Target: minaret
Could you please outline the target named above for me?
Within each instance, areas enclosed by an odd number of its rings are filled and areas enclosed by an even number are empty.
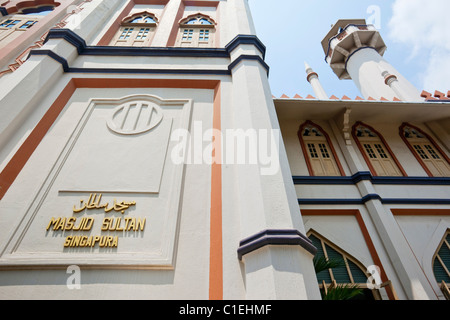
[[[367,99],[370,97],[376,99],[385,98],[392,101],[395,98],[406,101],[423,101],[418,90],[391,65],[383,57],[387,48],[378,30],[372,25],[367,25],[366,20],[339,20],[332,28],[322,42],[322,46],[326,56],[325,60],[340,79],[352,79],[362,94]],[[391,75],[390,79],[396,78],[395,89],[386,81],[385,76],[381,74],[380,69],[383,73]]]
[[[305,69],[307,76],[307,80],[311,85],[317,98],[318,99],[325,100],[329,98],[322,86],[319,80],[318,74],[305,62]]]

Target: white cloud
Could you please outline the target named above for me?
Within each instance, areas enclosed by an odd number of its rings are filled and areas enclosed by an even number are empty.
[[[426,68],[423,73],[423,88],[428,91],[433,92],[437,90],[443,91],[450,90],[450,43],[449,39],[450,21],[448,14],[450,10],[450,1],[446,0],[395,0],[392,8],[393,12],[389,25],[390,32],[389,35],[392,40],[401,43],[412,50],[410,54],[405,58],[412,59],[418,57],[418,55],[427,57]]]

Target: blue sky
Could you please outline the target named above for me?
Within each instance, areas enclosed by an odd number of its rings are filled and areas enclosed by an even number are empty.
[[[378,27],[388,48],[384,56],[396,69],[421,91],[425,90],[432,92],[439,90],[446,93],[450,88],[450,40],[448,33],[450,26],[448,15],[450,8],[450,0],[369,0],[359,0],[333,1],[329,0],[313,1],[291,0],[248,0],[258,37],[267,46],[266,61],[270,67],[269,79],[273,96],[280,97],[283,93],[292,98],[296,93],[303,97],[314,94],[306,78],[304,67],[305,61],[319,74],[319,78],[327,94],[339,97],[346,95],[353,99],[360,94],[351,80],[339,80],[325,61],[321,42],[332,26],[338,19],[364,19]]]

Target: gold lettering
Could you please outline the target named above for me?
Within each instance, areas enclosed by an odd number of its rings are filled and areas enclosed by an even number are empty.
[[[79,231],[83,225],[84,221],[85,218],[82,218],[79,223],[78,226],[73,226],[72,230],[77,231]]]
[[[80,236],[74,236],[72,239],[71,245],[72,247],[76,247],[79,246],[80,238]]]
[[[131,223],[130,223],[128,228],[127,231],[130,231],[132,228],[135,232],[136,228],[135,230],[136,223],[136,219],[135,218],[131,218]]]
[[[112,219],[110,218],[104,218],[103,221],[101,228],[102,231],[107,231],[109,226],[109,221]]]
[[[64,230],[65,222],[66,222],[66,218],[59,218],[58,224],[54,228],[53,230]]]
[[[82,200],[80,200],[80,204],[81,204],[83,205],[79,207],[81,208],[76,208],[74,204],[73,208],[73,212],[75,213],[78,213],[82,211],[86,208],[86,204],[82,204],[85,202]]]
[[[116,219],[115,231],[122,231],[124,230],[123,227],[120,227],[121,222],[121,218],[120,217]]]
[[[110,231],[114,231],[115,230],[114,227],[115,229],[114,224],[114,218],[112,218],[111,217],[109,226],[108,230]]]
[[[118,238],[119,237],[115,236],[112,243],[112,247],[118,247]]]
[[[67,221],[66,225],[65,226],[64,230],[70,230],[72,229],[74,224],[76,220],[76,218],[74,217],[70,217]]]
[[[138,222],[136,228],[136,229],[140,229],[140,231],[143,231],[145,226],[146,218],[143,218],[142,222],[140,218],[138,218]]]
[[[129,226],[129,221],[133,218],[127,217],[123,218],[125,219],[125,230],[128,231],[129,231],[128,224]]]
[[[118,247],[118,236],[88,236],[67,236],[64,243],[64,247],[94,247],[97,242],[100,247]]]
[[[50,230],[48,229],[53,225],[54,225],[53,229],[55,230],[55,228],[60,219],[61,218],[56,218],[52,217],[48,225],[47,226],[46,230]]]
[[[70,236],[66,237],[66,239],[64,243],[64,247],[66,247],[70,246],[71,241],[72,237],[73,236]]]
[[[87,238],[87,236],[81,236],[81,237],[80,241],[79,246],[82,247],[86,246]]]
[[[92,218],[85,218],[86,220],[85,224],[83,228],[84,231],[87,231],[91,229],[94,222],[94,219]]]
[[[80,200],[80,206],[78,209],[75,204],[73,207],[73,213],[77,213],[81,212],[86,209],[90,210],[91,209],[101,209],[103,208],[106,213],[114,210],[117,212],[121,212],[123,215],[127,209],[131,206],[135,205],[137,203],[134,201],[129,202],[125,201],[118,202],[114,198],[114,205],[109,208],[109,203],[100,204],[102,196],[103,194],[91,193],[87,201]]]

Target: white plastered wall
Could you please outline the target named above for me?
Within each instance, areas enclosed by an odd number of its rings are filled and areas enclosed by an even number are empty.
[[[0,271],[1,282],[0,295],[4,299],[14,298],[27,299],[41,298],[126,299],[193,299],[208,299],[209,251],[210,177],[210,166],[206,164],[186,165],[182,188],[179,229],[175,246],[176,256],[174,270],[155,269],[151,270],[121,270],[121,267],[96,270],[85,269],[81,264],[81,290],[69,290],[65,283],[69,276],[64,268],[50,271],[40,267],[25,271]],[[166,99],[193,99],[192,121],[202,121],[205,129],[211,126],[213,90],[175,89],[128,89],[77,89],[59,118],[65,122],[56,121],[41,145],[46,146],[52,145],[51,149],[38,148],[2,201],[1,227],[6,229],[2,231],[2,243],[7,243],[11,232],[19,224],[22,217],[19,213],[24,211],[39,190],[45,176],[52,170],[52,166],[64,143],[64,137],[59,134],[63,127],[69,128],[80,108],[85,108],[91,98],[115,98],[138,94],[153,95]],[[36,111],[45,107],[45,98],[41,103],[37,103]],[[62,245],[62,238],[56,236],[53,240]],[[42,225],[34,229],[43,231],[46,226]],[[61,90],[58,85],[53,91]],[[62,216],[65,213],[53,212]],[[30,290],[30,284],[36,285]],[[138,246],[146,245],[141,242]],[[27,190],[23,189],[25,183]]]

